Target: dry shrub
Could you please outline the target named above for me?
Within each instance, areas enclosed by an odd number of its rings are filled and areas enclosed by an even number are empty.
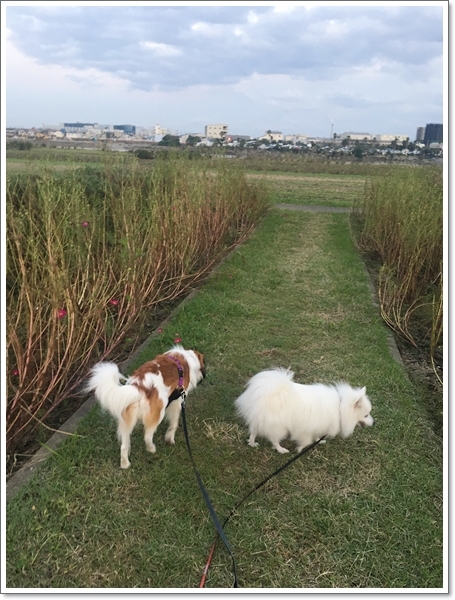
[[[7,394],[7,449],[12,451],[66,398],[75,390],[93,362],[109,358],[133,326],[153,307],[179,297],[204,276],[226,251],[246,237],[268,207],[265,189],[246,180],[242,171],[220,162],[209,170],[181,156],[155,161],[152,169],[143,169],[137,162],[107,161],[102,172],[66,171],[60,175],[44,168],[39,175],[7,181],[7,357],[8,361]]]
[[[442,262],[443,258],[443,192],[442,169],[438,167],[399,168],[395,167],[385,176],[374,178],[367,184],[364,197],[355,208],[362,225],[360,244],[366,251],[378,253],[383,265],[379,274],[379,293],[382,315],[388,324],[416,346],[412,330],[412,323],[415,316],[419,316],[420,329],[426,326],[424,333],[429,342],[432,357],[442,338],[443,300]]]

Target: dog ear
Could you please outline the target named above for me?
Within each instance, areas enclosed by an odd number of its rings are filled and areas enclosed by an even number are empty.
[[[201,372],[203,377],[205,378],[206,376],[206,368],[205,359],[203,354],[195,350],[194,351],[199,361],[200,365]]]
[[[200,363],[201,367],[205,368],[203,367],[207,366],[205,365],[204,356],[203,354],[195,350],[194,351]]]
[[[359,392],[360,395],[355,403],[355,408],[359,408],[362,406],[364,397],[365,397],[366,393],[366,387],[363,387]]]

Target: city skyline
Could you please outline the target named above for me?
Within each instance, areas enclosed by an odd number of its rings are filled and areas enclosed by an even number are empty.
[[[9,131],[13,130],[59,131],[66,133],[85,132],[95,128],[104,131],[123,130],[125,135],[141,136],[148,135],[158,136],[160,140],[164,135],[168,134],[182,138],[193,135],[203,138],[212,136],[206,134],[208,128],[217,126],[213,124],[206,125],[201,132],[192,131],[180,132],[171,128],[163,128],[159,124],[149,127],[133,123],[124,124],[88,122],[75,121],[71,122],[66,121],[58,124],[44,124],[40,127],[35,126],[29,127],[6,127]],[[269,130],[258,136],[251,136],[246,132],[241,133],[229,131],[229,125],[225,123],[227,137],[234,136],[239,136],[253,140],[263,138],[270,134],[281,134],[283,139],[302,138],[326,140],[335,139],[340,140],[353,135],[353,139],[361,140],[360,136],[365,136],[364,141],[370,141],[389,142],[394,134],[399,142],[408,137],[408,141],[422,142],[426,139],[426,144],[433,142],[443,143],[443,124],[426,123],[426,125],[416,127],[416,134],[410,137],[398,134],[379,132],[374,133],[368,132],[345,131],[329,136],[311,136],[300,132],[292,134],[275,130]],[[432,133],[429,135],[429,127]]]
[[[61,123],[73,115],[82,122],[132,123],[149,128],[157,123],[180,133],[202,132],[207,123],[229,123],[230,132],[258,137],[270,129],[292,134],[326,137],[348,131],[405,135],[414,140],[417,128],[428,123],[443,123],[445,91],[443,33],[447,24],[446,3],[372,3],[355,5],[281,2],[275,5],[186,6],[149,4],[105,6],[67,3],[53,7],[49,2],[30,6],[3,2],[2,47],[6,70],[6,125],[10,127],[40,128],[44,123]]]

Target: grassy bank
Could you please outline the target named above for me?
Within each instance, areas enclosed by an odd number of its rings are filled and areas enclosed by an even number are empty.
[[[208,377],[188,398],[188,421],[195,459],[218,514],[223,518],[243,495],[284,461],[263,439],[256,450],[246,445],[247,430],[234,414],[233,402],[250,376],[260,369],[278,365],[291,366],[300,382],[347,380],[354,385],[366,385],[377,424],[374,428],[358,431],[348,440],[334,439],[297,462],[249,499],[230,521],[226,531],[238,563],[240,586],[251,588],[437,588],[442,586],[442,487],[440,443],[432,433],[419,397],[403,370],[390,356],[385,327],[372,305],[364,269],[351,241],[347,216],[273,211],[250,238],[136,360],[137,365],[170,347],[177,333],[186,347],[194,347],[207,354]],[[146,454],[140,429],[132,436],[132,469],[122,472],[118,467],[118,445],[113,421],[96,407],[79,428],[77,437],[72,437],[9,505],[7,519],[7,586],[25,588],[196,588],[215,532],[195,480],[180,430],[175,447],[167,447],[162,440],[163,428],[157,434],[157,455]],[[229,557],[220,545],[209,572],[207,588],[228,588],[233,584]]]

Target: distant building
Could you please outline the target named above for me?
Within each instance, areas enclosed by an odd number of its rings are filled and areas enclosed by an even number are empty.
[[[424,142],[425,146],[429,146],[430,144],[435,142],[438,143],[443,143],[443,124],[435,124],[431,123],[426,125],[425,132]]]
[[[113,129],[115,130],[122,131],[126,134],[131,135],[135,135],[136,133],[136,127],[133,125],[113,125]]]
[[[82,123],[78,122],[74,123],[68,122],[70,123],[63,123],[63,127],[66,133],[82,133],[86,132],[88,128],[94,128],[98,125],[95,123]]]
[[[251,139],[251,136],[246,135],[234,134],[230,134],[226,136],[225,140],[228,142],[241,141],[241,140],[248,141]]]
[[[180,136],[179,137],[180,143],[182,144],[186,144],[188,140],[189,137],[196,138],[200,138],[201,141],[204,137],[205,137],[203,133],[188,133]]]
[[[283,133],[279,131],[271,131],[269,130],[262,136],[256,139],[261,140],[263,140],[271,142],[274,142],[283,141],[284,139]]]
[[[423,142],[425,137],[425,132],[426,128],[424,127],[418,127],[417,129],[415,141],[418,142]]]
[[[405,142],[408,138],[408,136],[400,134],[377,134],[375,137],[378,142],[384,144],[390,144],[395,141],[399,143]]]
[[[379,136],[373,136],[372,134],[368,133],[349,132],[345,132],[336,136],[339,138],[344,139],[348,139],[351,141],[375,141],[373,140]]]
[[[228,130],[228,124],[214,124],[205,126],[205,137],[208,139],[223,139],[227,136]]]
[[[291,142],[295,144],[298,142],[305,143],[307,143],[310,136],[305,134],[293,134],[289,135],[285,135],[284,137],[284,141],[287,142]]]

